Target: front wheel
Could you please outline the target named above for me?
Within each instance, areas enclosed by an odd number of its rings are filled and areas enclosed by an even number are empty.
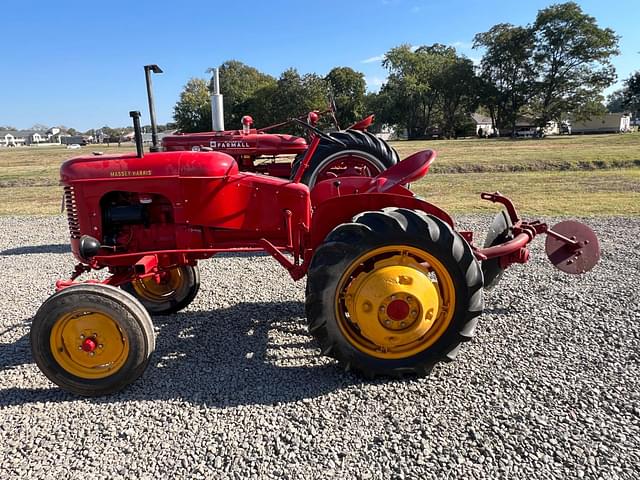
[[[175,267],[161,272],[159,274],[143,278],[137,278],[121,287],[139,300],[149,313],[156,315],[160,315],[174,313],[185,308],[195,299],[200,287],[200,276],[197,266],[184,265]]]
[[[79,284],[60,291],[48,298],[38,311],[33,320],[30,333],[32,355],[40,370],[53,382],[66,391],[83,396],[98,396],[116,392],[133,382],[144,372],[155,346],[154,331],[149,315],[136,299],[119,289],[108,285],[96,284]]]
[[[440,219],[421,212],[398,208],[391,208],[381,211],[365,212],[355,217],[352,223],[343,224],[334,229],[314,254],[308,274],[306,310],[310,331],[319,343],[323,353],[336,359],[347,369],[352,369],[370,377],[385,375],[398,376],[407,373],[426,375],[438,361],[454,359],[461,342],[473,336],[478,317],[483,310],[482,287],[482,272],[467,242]]]

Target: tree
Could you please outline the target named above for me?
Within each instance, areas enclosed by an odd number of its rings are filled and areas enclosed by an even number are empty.
[[[625,81],[624,96],[624,107],[629,110],[637,112],[640,111],[640,71],[638,71],[633,74]]]
[[[482,81],[478,88],[479,99],[482,104],[486,106],[492,119],[493,126],[502,129],[509,128],[515,136],[517,118],[535,93],[536,70],[533,61],[533,53],[535,46],[535,33],[532,28],[514,26],[510,24],[502,23],[492,27],[489,31],[477,34],[474,38],[474,48],[484,47],[486,49],[480,64],[480,74]]]
[[[259,71],[255,68],[236,60],[230,60],[223,63],[220,67],[220,90],[223,95],[224,109],[224,119],[226,128],[240,128],[241,118],[246,114],[254,115],[254,113],[249,107],[254,96],[258,92],[266,92],[269,87],[275,86],[276,82],[275,78]],[[213,71],[210,67],[209,72]]]
[[[608,112],[615,113],[621,113],[625,111],[624,102],[625,104],[625,96],[623,88],[615,91],[610,95],[608,96],[607,101],[606,107]]]
[[[348,67],[336,67],[331,70],[325,78],[336,105],[336,116],[339,124],[343,129],[354,123],[362,118],[365,112],[365,101],[366,83],[363,74]]]
[[[436,81],[441,92],[439,101],[441,116],[441,125],[443,135],[448,138],[456,137],[466,128],[470,121],[470,112],[474,111],[477,106],[477,96],[475,92],[477,83],[472,60],[455,55],[448,58],[442,66],[442,70]]]
[[[640,112],[640,71],[637,71],[624,81],[624,88],[615,91],[607,98],[607,110],[612,113],[633,112]]]
[[[322,78],[315,74],[306,74],[301,76],[296,69],[289,69],[282,73],[277,82],[275,90],[270,92],[269,101],[272,114],[271,122],[277,122],[303,115],[312,110],[320,110],[326,108],[327,104],[327,87],[326,83]],[[293,132],[299,132],[298,128],[289,130]]]
[[[179,99],[174,108],[174,118],[177,128],[181,131],[187,133],[210,131],[212,127],[210,98],[208,88],[208,84],[206,80],[198,78],[191,78],[184,87]]]
[[[31,127],[31,130],[40,131],[46,131],[50,128],[46,125],[37,123]]]
[[[563,115],[570,114],[579,120],[585,105],[597,99],[598,95],[615,80],[615,70],[609,58],[619,53],[618,38],[610,28],[599,28],[594,18],[584,13],[575,1],[551,6],[539,11],[533,27],[536,37],[536,48],[534,52],[534,60],[539,73],[538,94],[534,107],[538,114],[538,120],[541,126],[553,119],[560,121]]]
[[[453,136],[461,125],[474,96],[475,78],[471,61],[457,55],[455,48],[437,44],[414,49],[408,45],[401,45],[390,50],[385,56],[382,65],[390,71],[388,81],[383,86],[377,101],[382,108],[379,118],[385,123],[405,126],[409,138],[425,137],[433,128],[440,127],[446,136]]]

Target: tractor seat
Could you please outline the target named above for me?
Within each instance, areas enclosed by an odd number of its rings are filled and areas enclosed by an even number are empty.
[[[415,153],[371,179],[368,188],[364,191],[383,193],[388,191],[399,185],[405,185],[421,178],[426,175],[432,162],[436,157],[436,152],[432,150],[426,150]]]

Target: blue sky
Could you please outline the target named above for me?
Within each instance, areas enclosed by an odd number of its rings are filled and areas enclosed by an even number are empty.
[[[156,63],[164,69],[164,74],[154,76],[157,115],[160,123],[171,121],[173,107],[184,84],[190,77],[206,77],[205,70],[229,59],[237,59],[275,76],[291,66],[303,73],[314,72],[325,75],[333,66],[349,66],[365,74],[369,89],[376,91],[386,75],[379,62],[383,54],[398,44],[424,45],[438,42],[456,46],[460,52],[476,60],[482,53],[470,49],[473,35],[501,22],[523,25],[533,21],[538,10],[556,2],[535,0],[525,2],[500,0],[466,1],[453,0],[287,1],[149,1],[145,0],[98,2],[21,0],[4,9],[0,27],[0,123],[26,128],[36,123],[68,126],[83,130],[104,125],[119,126],[129,125],[128,110],[139,109],[147,120],[143,64]],[[586,0],[577,2],[603,26],[613,28],[620,36],[621,55],[614,60],[621,81],[640,68],[639,0],[620,0],[613,2]]]

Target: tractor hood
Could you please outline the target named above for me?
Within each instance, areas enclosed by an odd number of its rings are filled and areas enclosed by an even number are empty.
[[[204,147],[225,152],[235,156],[240,155],[248,155],[252,156],[286,154],[296,154],[304,152],[307,148],[307,144],[304,138],[281,134],[259,133],[253,130],[246,134],[240,131],[208,132],[167,136],[162,139],[162,144],[165,150],[170,151],[190,150]]]
[[[238,167],[234,159],[229,155],[219,152],[161,152],[157,153],[149,153],[140,159],[133,153],[119,155],[75,157],[64,162],[60,170],[61,183],[67,183],[77,180],[113,179],[133,177],[166,177],[170,176],[193,177],[221,177],[238,173]]]

